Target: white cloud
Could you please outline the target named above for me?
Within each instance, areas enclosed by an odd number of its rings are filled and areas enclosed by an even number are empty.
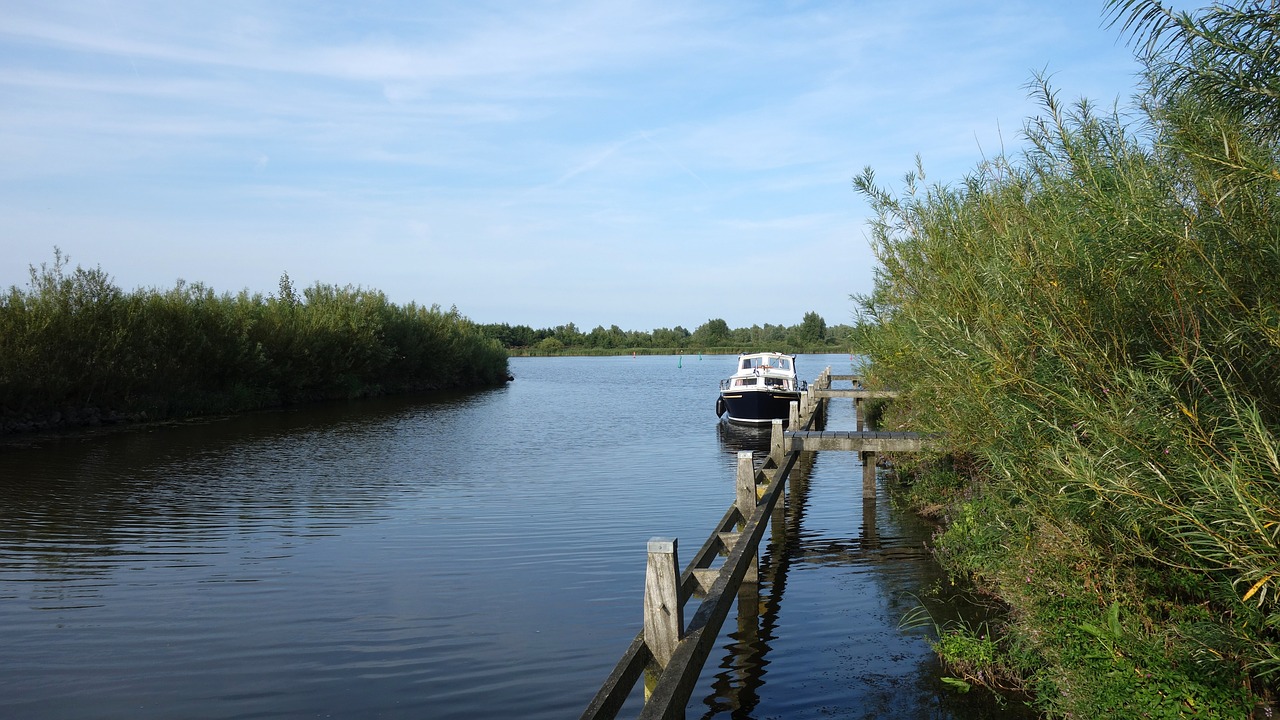
[[[83,264],[101,264],[127,287],[200,279],[220,289],[271,289],[284,269],[303,285],[315,280],[379,287],[396,300],[452,305],[481,321],[645,327],[696,324],[720,315],[734,324],[756,322],[732,301],[751,265],[733,254],[778,242],[823,268],[819,275],[772,273],[781,296],[761,322],[794,322],[814,308],[832,323],[846,321],[849,293],[870,291],[870,259],[850,178],[870,163],[891,183],[921,155],[933,180],[955,180],[1001,143],[1016,148],[1022,118],[1035,109],[1021,88],[1033,69],[1049,66],[1068,95],[1127,95],[1134,66],[1100,23],[1101,8],[1048,6],[1039,3],[831,2],[776,4],[634,2],[430,3],[248,2],[120,3],[44,0],[10,4],[0,28],[0,90],[7,100],[0,124],[0,231],[10,266],[0,268],[0,285],[25,282],[25,264],[48,258],[56,243]]]

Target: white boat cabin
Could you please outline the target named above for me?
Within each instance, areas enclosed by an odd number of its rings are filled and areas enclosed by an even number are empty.
[[[760,355],[751,355],[741,357],[740,371],[752,371],[758,368],[766,370],[771,369],[776,369],[786,372],[793,372],[791,358],[783,356],[777,356],[773,357]]]
[[[767,390],[793,392],[797,390],[797,382],[792,357],[777,353],[754,353],[740,356],[737,370],[731,377],[721,383],[722,389],[731,390]]]
[[[731,378],[730,388],[752,388],[763,385],[768,388],[773,388],[781,390],[794,390],[794,380],[790,378],[769,376],[749,376],[747,377],[735,377]]]

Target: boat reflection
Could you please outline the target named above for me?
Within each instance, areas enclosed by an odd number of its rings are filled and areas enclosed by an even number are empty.
[[[727,453],[736,455],[738,451],[747,450],[768,452],[772,429],[771,425],[747,425],[732,423],[725,419],[721,419],[717,424],[717,433],[721,448]]]

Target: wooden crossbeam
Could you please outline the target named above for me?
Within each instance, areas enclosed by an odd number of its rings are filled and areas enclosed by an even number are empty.
[[[866,452],[918,452],[923,449],[925,442],[918,433],[908,432],[809,431],[784,432],[784,452],[801,451],[820,451],[824,450]]]
[[[879,399],[896,398],[900,394],[895,390],[881,390],[859,389],[819,388],[812,391],[816,397],[823,398],[866,399]]]

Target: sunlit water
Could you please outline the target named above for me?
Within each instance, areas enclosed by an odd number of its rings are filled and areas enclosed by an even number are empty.
[[[512,359],[513,382],[501,389],[430,399],[368,401],[129,431],[9,441],[0,451],[0,633],[0,718],[383,718],[577,717],[639,628],[646,539],[677,535],[691,554],[733,500],[736,452],[765,440],[724,427],[713,414],[718,379],[733,371],[731,357],[684,357]],[[992,706],[965,707],[936,680],[939,672],[921,635],[898,630],[898,620],[938,573],[922,546],[930,529],[891,510],[883,497],[864,522],[858,461],[854,454],[826,453],[812,461],[803,490],[792,497],[786,533],[763,553],[759,619],[730,617],[689,709],[689,717],[987,717]],[[847,373],[849,356],[801,356],[800,376],[812,379],[825,366]],[[833,405],[831,427],[851,427],[848,402]]]

